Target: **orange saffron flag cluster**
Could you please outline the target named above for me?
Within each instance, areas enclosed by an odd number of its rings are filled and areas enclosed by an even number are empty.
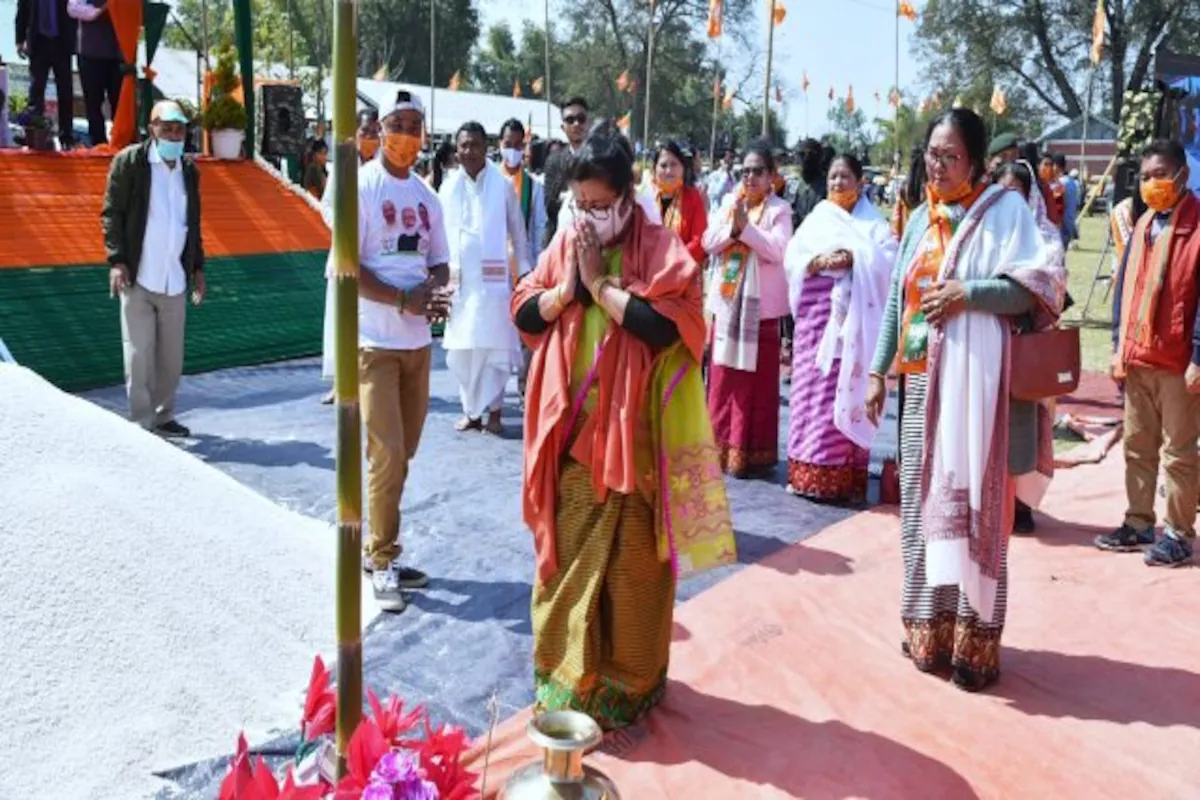
[[[709,38],[719,38],[723,31],[724,0],[710,0],[707,27],[707,34]]]
[[[898,4],[898,15],[912,22],[916,22],[918,17],[917,13],[911,2],[907,2],[907,0],[902,0]]]

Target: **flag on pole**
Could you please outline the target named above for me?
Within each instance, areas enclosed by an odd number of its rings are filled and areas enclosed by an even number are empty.
[[[461,76],[459,71],[456,71],[451,77],[448,86],[451,91],[459,91],[461,84]]]
[[[889,94],[889,104],[894,108],[899,108],[902,100],[901,93],[897,87],[893,87]]]
[[[619,91],[624,92],[628,90],[630,83],[630,77],[628,71],[623,71],[616,79],[616,86]]]
[[[527,145],[533,139],[533,114],[530,110],[528,117],[528,121],[525,132],[524,141]]]
[[[771,15],[773,18],[773,24],[777,27],[782,24],[786,16],[787,11],[782,0],[768,0]]]
[[[931,107],[931,103],[928,97],[921,100],[921,101],[918,107],[918,113],[923,114],[927,113]]]
[[[715,76],[713,84],[712,95],[714,101],[720,99],[721,95],[721,81],[719,76]]]
[[[992,111],[998,116],[1006,114],[1007,109],[1007,103],[1005,95],[1002,89],[998,85],[994,89],[992,97],[989,105]]]
[[[540,76],[535,78],[531,85],[531,89],[534,94],[539,95],[543,94],[544,82],[544,77]]]
[[[802,88],[803,92],[807,95],[810,86],[810,82],[805,71],[802,77]]]
[[[898,4],[898,15],[906,19],[911,22],[916,22],[918,17],[915,9],[911,2],[907,2],[907,0],[902,0]]]
[[[963,100],[961,95],[956,95],[951,108],[957,109],[965,107],[964,106]]]
[[[707,28],[707,34],[709,38],[719,38],[723,31],[724,0],[710,0]]]
[[[828,93],[828,98],[831,103],[835,99],[835,89],[831,86]]]
[[[855,104],[852,84],[848,89],[847,95],[845,101],[845,107],[847,112],[852,114],[855,110]]]
[[[780,85],[776,82],[775,89],[775,98],[777,103],[783,103],[783,97]]]
[[[879,91],[876,90],[874,93],[874,98],[877,103],[881,103],[882,101],[881,95]]]
[[[1090,59],[1094,67],[1098,66],[1101,60],[1104,42],[1106,17],[1104,0],[1097,0],[1097,4],[1095,14],[1093,21],[1092,40],[1092,44],[1090,52]]]
[[[388,68],[386,64],[379,67],[373,75],[372,78],[377,81],[385,81],[388,76]]]
[[[632,124],[631,112],[627,112],[617,120],[618,128],[626,135],[628,135]]]
[[[732,86],[726,90],[722,104],[723,109],[728,110],[732,110],[734,96]]]
[[[513,92],[512,96],[515,98],[519,98],[523,95],[520,84],[519,78],[514,80]]]

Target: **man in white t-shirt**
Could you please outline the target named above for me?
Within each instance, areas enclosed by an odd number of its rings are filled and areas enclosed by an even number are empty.
[[[359,169],[359,242],[361,266],[359,315],[360,403],[367,433],[369,534],[363,568],[371,572],[376,600],[384,611],[402,612],[406,605],[401,589],[421,588],[429,582],[425,573],[400,565],[400,505],[410,462],[416,453],[428,408],[432,342],[429,317],[445,312],[446,298],[441,290],[449,281],[449,252],[439,197],[412,170],[420,151],[424,121],[420,98],[401,89],[394,107],[382,120],[382,156]]]

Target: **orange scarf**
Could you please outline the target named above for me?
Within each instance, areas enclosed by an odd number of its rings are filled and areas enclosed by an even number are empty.
[[[736,293],[744,272],[744,268],[750,254],[750,248],[739,239],[734,239],[721,254],[722,261],[720,291],[724,299],[732,299]],[[749,207],[747,224],[759,225],[767,207],[767,194],[757,204]],[[737,203],[735,202],[729,209],[727,220],[733,220]],[[737,197],[739,201],[746,198],[745,188],[739,188]]]
[[[537,335],[520,334],[533,353],[528,382],[525,424],[523,516],[534,535],[539,580],[547,581],[557,572],[556,519],[560,460],[571,410],[571,371],[586,309],[574,302],[545,332]],[[609,490],[632,495],[639,485],[634,438],[642,415],[655,353],[647,344],[610,322],[597,366],[598,412],[588,415],[580,427],[571,453],[590,467],[597,502],[603,502]],[[682,342],[699,363],[706,337],[699,269],[678,236],[664,227],[648,224],[640,207],[635,209],[633,228],[623,248],[621,287],[650,305],[677,325]],[[574,246],[573,230],[556,238],[543,253],[536,269],[522,280],[514,292],[511,309],[514,315],[530,299],[560,284],[567,268],[569,248]]]
[[[662,216],[664,226],[678,233],[680,232],[682,221],[682,199],[684,186],[683,188],[682,183],[675,194],[669,198],[669,202]],[[656,201],[661,209],[662,205],[663,195],[659,191],[656,195]]]

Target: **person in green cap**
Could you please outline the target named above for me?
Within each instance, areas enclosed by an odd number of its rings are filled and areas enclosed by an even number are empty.
[[[1018,139],[1013,133],[1003,133],[993,138],[989,146],[988,154],[989,158],[989,172],[995,172],[1003,163],[1015,163],[1019,157]]]

